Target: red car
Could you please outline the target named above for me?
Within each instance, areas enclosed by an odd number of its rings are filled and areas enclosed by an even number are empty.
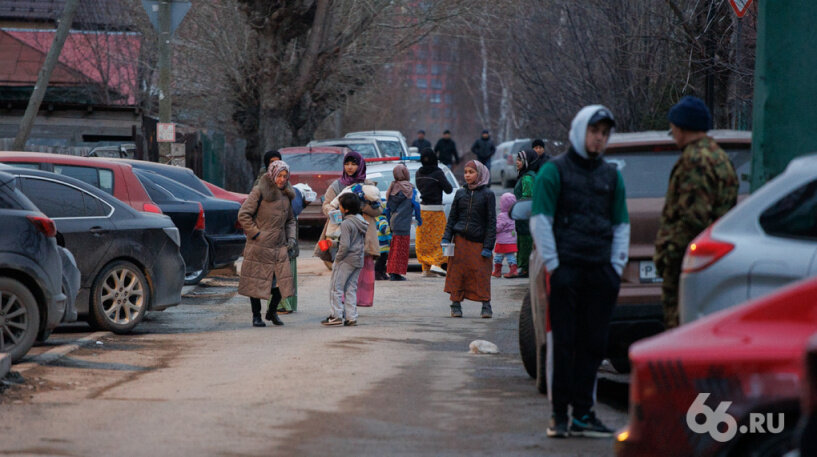
[[[214,197],[221,199],[229,200],[234,201],[242,205],[247,198],[248,198],[248,194],[244,194],[240,193],[232,192],[210,183],[204,180],[200,180],[212,193]]]
[[[629,425],[617,435],[614,446],[618,457],[647,456],[732,456],[759,455],[780,456],[793,448],[792,435],[800,414],[799,403],[804,375],[803,356],[809,337],[817,332],[817,279],[809,279],[744,305],[728,309],[655,337],[637,343],[630,348],[632,370],[630,390]]]
[[[162,214],[161,210],[149,196],[141,182],[134,174],[131,165],[121,162],[111,162],[88,158],[59,154],[28,152],[16,152],[0,151],[0,162],[14,166],[38,169],[68,176],[87,183],[106,192],[135,209],[141,211]]]
[[[800,457],[817,456],[817,333],[811,339],[808,345],[804,359],[806,375],[806,379],[801,400],[801,410],[803,416],[801,420],[799,444]]]
[[[349,149],[341,147],[290,147],[279,150],[284,161],[290,166],[291,184],[306,183],[317,193],[318,197],[322,197],[331,183],[342,176],[343,159]],[[312,203],[306,206],[298,218],[299,224],[303,225],[320,226],[325,223],[326,217],[322,211],[322,203],[321,198],[317,198]]]

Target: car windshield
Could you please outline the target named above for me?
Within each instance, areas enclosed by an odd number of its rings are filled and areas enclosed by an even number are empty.
[[[289,166],[291,171],[295,172],[314,171],[324,171],[343,172],[343,154],[331,153],[285,153],[282,158]]]
[[[627,152],[617,152],[605,157],[608,162],[615,164],[621,173],[625,184],[627,198],[660,198],[665,197],[667,191],[669,179],[672,169],[678,159],[681,151],[646,152],[631,153]],[[739,194],[747,194],[749,190],[749,176],[751,164],[751,149],[726,149],[725,151],[734,165],[740,183]]]
[[[402,157],[403,155],[402,145],[398,141],[384,140],[377,140],[377,143],[380,149],[383,153],[385,157]]]
[[[365,158],[378,158],[377,148],[372,144],[362,143],[360,144],[347,144],[346,147],[357,152]]]

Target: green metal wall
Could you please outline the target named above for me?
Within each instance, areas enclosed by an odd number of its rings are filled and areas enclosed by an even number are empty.
[[[758,5],[758,27],[756,57],[754,105],[752,190],[756,189],[768,180],[782,172],[792,158],[817,151],[817,47],[812,33],[816,25],[817,3],[813,0],[759,0]]]

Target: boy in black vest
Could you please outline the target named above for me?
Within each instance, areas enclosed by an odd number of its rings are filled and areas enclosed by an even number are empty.
[[[569,151],[545,163],[537,174],[533,194],[533,208],[530,226],[537,252],[543,261],[549,274],[549,313],[551,321],[552,343],[548,345],[549,358],[552,362],[550,397],[553,410],[547,433],[549,437],[585,436],[598,437],[611,437],[613,432],[598,419],[592,409],[595,398],[596,373],[605,355],[610,317],[619,292],[620,276],[628,258],[630,228],[623,179],[615,166],[607,163],[602,156],[615,123],[611,111],[600,104],[584,107],[573,119],[569,137],[571,145]],[[572,419],[568,425],[568,406],[572,406]]]

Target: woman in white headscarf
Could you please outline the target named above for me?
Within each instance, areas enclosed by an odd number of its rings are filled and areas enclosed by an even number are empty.
[[[454,257],[449,257],[445,291],[450,294],[451,317],[462,317],[461,301],[465,299],[482,302],[481,318],[492,318],[491,299],[491,282],[492,253],[496,238],[496,196],[488,187],[490,179],[490,172],[481,162],[472,160],[465,164],[465,180],[468,186],[458,190],[452,204],[443,238],[443,244],[454,243]]]

